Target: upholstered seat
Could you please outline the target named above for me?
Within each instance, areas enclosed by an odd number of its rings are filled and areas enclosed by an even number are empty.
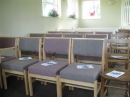
[[[29,73],[42,75],[46,76],[57,77],[55,76],[60,73],[58,72],[69,64],[67,63],[69,62],[59,61],[54,60],[54,62],[57,62],[57,64],[50,66],[44,66],[40,64],[45,63],[53,60],[45,60],[43,61],[42,61],[30,66],[28,69]]]
[[[64,69],[60,72],[60,77],[64,79],[76,80],[77,81],[88,82],[93,83],[98,77],[101,70],[101,65],[91,65],[95,68],[93,69],[77,69],[77,65],[83,65],[83,63],[74,63],[70,65]],[[86,63],[85,65],[87,65]],[[89,63],[88,65],[90,65]]]
[[[1,57],[5,57],[1,59],[1,63],[11,60],[17,58],[13,56],[3,56]]]
[[[34,59],[24,60],[20,61],[17,57],[16,59],[13,59],[6,62],[2,63],[2,68],[5,69],[11,70],[22,71],[27,69],[28,67],[29,66],[38,62],[40,60],[33,58]]]

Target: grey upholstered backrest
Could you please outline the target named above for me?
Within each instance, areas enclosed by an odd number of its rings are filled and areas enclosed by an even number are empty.
[[[28,37],[30,38],[19,38],[19,49],[22,51],[29,51],[36,52],[34,51],[38,52],[39,50],[39,39],[41,38],[34,38]]]
[[[107,40],[107,34],[87,34],[86,33],[85,38],[92,38],[105,39],[106,38]]]
[[[15,47],[16,39],[15,37],[0,37],[0,48],[4,48]]]
[[[58,33],[52,33],[48,34],[45,34],[46,37],[62,37],[62,34],[60,33],[56,34]]]
[[[94,40],[90,39],[92,40],[82,39],[74,39],[73,47],[73,51],[74,55],[79,55],[92,56],[96,56],[101,57],[102,55],[103,44],[103,40]]]
[[[83,34],[64,34],[64,37],[75,38],[83,38]]]
[[[108,34],[108,39],[111,39],[111,36],[112,32],[95,32],[95,34]]]
[[[69,40],[71,39],[54,38],[45,38],[44,43],[44,50],[45,52],[56,53],[56,52],[61,53],[68,54],[69,45],[70,41]]]
[[[30,33],[30,37],[44,37],[44,34],[42,33]]]
[[[68,33],[69,34],[73,34],[77,32],[74,31],[61,31],[63,34]]]

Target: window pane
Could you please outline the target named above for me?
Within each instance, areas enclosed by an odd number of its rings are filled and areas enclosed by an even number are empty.
[[[52,2],[56,0],[54,0],[42,0],[43,2],[52,3],[54,3]]]
[[[43,4],[43,14],[44,16],[48,16],[48,13],[51,12],[49,11],[53,9],[53,5],[49,4]]]
[[[83,19],[99,19],[100,17],[100,1],[83,1],[82,5],[82,9],[83,11],[82,10],[83,14],[82,12]]]

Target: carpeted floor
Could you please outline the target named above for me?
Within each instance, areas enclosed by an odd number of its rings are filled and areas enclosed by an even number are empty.
[[[0,97],[30,97],[29,95],[27,96],[25,95],[24,84],[23,80],[17,80],[16,77],[10,77],[6,80],[8,80],[8,88],[7,90],[1,89],[0,90]],[[34,94],[32,97],[56,97],[56,86],[55,84],[51,84],[49,83],[46,85],[41,85],[39,81],[35,81],[33,84]],[[67,88],[69,87],[65,87],[63,90],[63,97],[93,97],[93,91],[86,90],[82,89],[78,89],[76,88],[72,91]]]

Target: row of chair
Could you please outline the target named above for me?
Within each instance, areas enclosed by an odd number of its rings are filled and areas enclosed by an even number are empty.
[[[119,48],[115,47],[115,44],[119,43],[123,43],[127,46],[126,44],[130,44],[129,40],[116,39],[106,40],[102,39],[80,38],[72,38],[74,39],[68,38],[47,38],[26,37],[22,37],[18,38],[14,38],[14,44],[8,41],[7,45],[5,39],[9,40],[11,38],[3,38],[3,43],[5,43],[6,44],[1,44],[0,47],[1,50],[14,49],[16,54],[14,55],[18,55],[17,58],[9,59],[11,60],[1,61],[2,76],[3,75],[4,88],[7,89],[7,85],[6,78],[7,77],[11,75],[19,76],[24,78],[25,85],[25,89],[27,96],[29,93],[29,89],[30,91],[30,96],[34,95],[33,94],[33,88],[32,83],[36,80],[43,81],[46,85],[46,82],[49,82],[56,83],[57,88],[57,97],[62,97],[62,89],[63,85],[73,87],[81,88],[90,90],[94,90],[94,97],[97,97],[97,95],[101,88],[101,83],[97,80],[101,72],[101,75],[105,74],[104,73],[109,67],[107,63],[109,61],[105,61],[105,59],[113,59],[109,57],[114,55],[114,54],[117,56],[122,55],[123,57],[123,54],[121,54],[117,55],[117,53],[113,53],[111,43],[114,43],[114,49],[119,49],[120,48],[124,50],[124,48],[120,47]],[[38,52],[39,56],[38,59],[34,58],[27,60],[20,61],[18,57],[21,57],[21,51],[25,51]],[[59,53],[68,55],[67,60],[68,61],[56,60],[55,55]],[[79,65],[84,65],[82,64],[90,65],[90,64],[95,68],[93,69],[83,69],[81,70],[76,68],[78,64]],[[40,64],[44,63],[52,61],[52,60],[57,63],[55,65],[49,66],[44,66]],[[94,60],[84,59],[80,57],[83,56],[88,56],[94,58],[98,58],[101,60],[96,61]],[[50,57],[50,59],[46,59],[46,54],[49,53],[54,57]],[[125,57],[129,57],[129,53],[125,53]],[[4,59],[3,57],[1,60],[6,59],[6,55]],[[102,96],[103,91],[102,89],[101,94]],[[129,83],[130,80],[126,81]],[[107,53],[110,52],[109,54]],[[103,88],[103,83],[102,86]]]

